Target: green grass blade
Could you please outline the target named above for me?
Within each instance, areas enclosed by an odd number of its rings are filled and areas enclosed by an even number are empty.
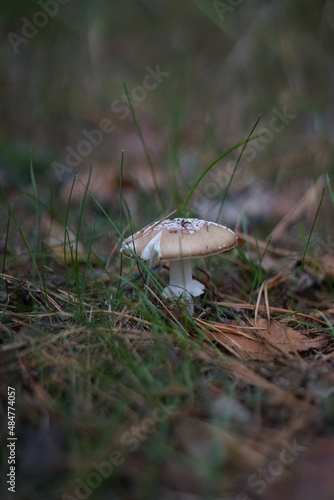
[[[12,218],[12,213],[14,209],[16,202],[18,198],[17,198],[13,207],[7,207],[3,199],[1,200],[3,204],[4,204],[8,211],[8,215],[7,220],[5,227],[1,236],[1,239],[4,233],[6,234],[5,239],[4,247],[4,251],[2,267],[2,271],[3,275],[5,273],[5,269],[7,253],[8,244],[9,236],[10,223]]]
[[[292,292],[289,310],[292,311],[294,306],[295,298],[297,291],[299,281],[304,264],[305,259],[313,232],[320,210],[322,203],[324,197],[325,189],[323,189],[322,193],[314,219],[312,225],[306,244],[299,268],[298,272],[295,286]]]
[[[32,158],[31,156],[30,163],[30,174],[33,191],[35,211],[35,218],[34,239],[34,243],[33,250],[34,260],[36,263],[37,259],[38,246],[39,234],[39,214],[38,195],[37,186],[34,171]],[[36,267],[34,266],[32,268],[33,278],[35,281],[36,275]]]
[[[159,201],[162,208],[164,211],[164,204],[163,199],[161,195],[161,191],[158,184],[155,173],[153,164],[148,151],[142,132],[136,117],[129,92],[125,83],[123,83],[124,90],[128,101],[131,113],[138,135],[141,144],[148,164],[154,185],[155,190],[158,196]]]
[[[124,157],[124,150],[122,150],[121,160],[120,171],[120,193],[119,191],[120,197],[120,231],[122,235],[123,233],[123,191],[122,187],[123,183],[123,177]],[[120,280],[122,276],[123,266],[123,255],[121,252],[120,261]]]
[[[36,263],[36,258],[33,251],[32,250],[26,237],[23,232],[21,227],[18,222],[11,207],[1,184],[0,185],[0,191],[2,195],[3,199],[3,203],[7,210],[9,215],[13,221],[25,246],[32,261],[33,266],[36,270],[36,274],[39,280],[42,282],[42,279]]]
[[[220,219],[221,213],[231,185],[238,167],[243,154],[245,149],[251,138],[260,120],[262,115],[260,115],[254,125],[251,131],[243,145],[243,146],[238,158],[227,186],[224,192],[220,206],[218,214],[216,219],[216,223]]]
[[[80,298],[80,302],[81,310],[83,307],[83,296],[84,278],[83,276],[81,286],[80,288],[79,275],[79,252],[80,232],[83,231],[84,233],[83,224],[83,217],[86,200],[92,173],[92,167],[90,167],[88,180],[84,191],[84,195],[82,201],[80,199],[80,207],[79,218],[76,233],[75,241],[74,260],[74,268],[75,278],[77,293],[77,297]]]
[[[331,199],[334,204],[334,193],[331,186],[330,182],[330,178],[327,172],[326,171],[326,176],[327,184],[331,198]]]
[[[202,180],[209,171],[222,159],[237,149],[241,146],[243,146],[243,148],[233,173],[232,176],[234,176],[237,167],[240,160],[241,156],[253,133],[262,115],[260,115],[246,140],[241,141],[229,149],[213,161],[202,173],[198,178],[192,187],[180,211],[180,216],[183,217],[186,209],[196,189]],[[230,185],[229,182],[228,189]]]
[[[68,229],[68,224],[70,208],[70,204],[72,197],[74,186],[77,178],[77,174],[75,174],[73,178],[73,179],[68,200],[65,214],[64,235],[64,264],[66,267],[66,252],[67,254],[66,247],[66,242],[68,238],[69,244],[69,248],[70,246],[70,241]]]

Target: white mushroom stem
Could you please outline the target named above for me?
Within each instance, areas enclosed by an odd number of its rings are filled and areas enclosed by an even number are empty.
[[[205,286],[196,280],[192,279],[192,270],[191,261],[188,259],[183,259],[181,260],[174,260],[170,261],[170,282],[169,286],[165,288],[163,292],[163,296],[168,297],[174,296],[178,297],[183,294],[186,296],[190,295],[194,297],[201,295],[204,291]]]

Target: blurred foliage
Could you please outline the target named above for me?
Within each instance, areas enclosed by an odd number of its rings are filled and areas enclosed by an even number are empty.
[[[31,152],[38,161],[34,169],[57,189],[61,187],[51,167],[52,161],[64,161],[67,146],[75,147],[82,138],[82,130],[95,128],[103,118],[110,118],[116,130],[81,163],[78,172],[87,174],[90,165],[101,166],[101,170],[119,171],[121,149],[125,150],[126,167],[136,176],[136,163],[147,163],[130,117],[123,120],[111,109],[112,103],[124,94],[123,83],[131,90],[142,84],[148,66],[168,72],[168,76],[137,105],[136,113],[157,169],[163,167],[170,189],[178,190],[175,172],[188,184],[218,155],[247,136],[258,116],[263,114],[258,130],[269,125],[273,109],[286,110],[298,116],[267,145],[247,167],[234,188],[239,190],[262,178],[279,192],[285,189],[286,182],[293,182],[297,199],[321,173],[333,171],[333,95],[334,9],[331,1],[280,1],[228,2],[192,0],[187,2],[117,1],[96,0],[87,3],[71,0],[65,5],[55,5],[58,12],[25,43],[20,43],[16,54],[8,38],[9,32],[20,36],[26,19],[32,23],[41,7],[38,2],[4,2],[1,26],[0,64],[1,68],[1,120],[0,180],[6,185],[29,183],[29,164]]]

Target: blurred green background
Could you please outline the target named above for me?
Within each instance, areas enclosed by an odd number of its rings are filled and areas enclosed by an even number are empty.
[[[222,217],[228,223],[241,225],[240,214],[270,230],[294,205],[324,172],[333,173],[334,83],[334,4],[330,1],[292,0],[268,1],[160,1],[98,0],[89,2],[72,0],[36,2],[28,0],[2,3],[0,60],[1,68],[1,114],[0,179],[9,196],[30,183],[30,159],[31,155],[42,198],[66,201],[74,171],[85,182],[91,165],[93,169],[91,188],[105,208],[117,217],[119,212],[119,175],[122,149],[124,152],[124,195],[134,217],[149,221],[162,214],[156,188],[158,183],[165,210],[180,207],[198,175],[223,152],[246,138],[260,115],[261,119],[255,132],[264,135],[248,145],[231,186]],[[216,206],[228,181],[240,149],[214,168],[210,177],[203,181],[191,206],[194,214],[214,219],[217,214]],[[113,129],[73,167],[66,164],[67,147],[77,149],[88,133],[106,119],[113,121]],[[124,107],[126,103],[123,84],[127,85],[155,174],[155,183],[131,115]],[[324,225],[323,238],[327,233],[332,216],[326,192],[320,218]],[[153,79],[146,78],[148,69],[164,72],[155,88],[145,90],[144,83],[153,86]],[[316,211],[316,201],[308,220],[309,227]],[[67,168],[61,172],[54,167],[56,161]]]

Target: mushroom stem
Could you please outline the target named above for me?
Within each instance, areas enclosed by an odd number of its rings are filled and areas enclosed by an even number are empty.
[[[188,290],[187,286],[192,280],[192,266],[190,260],[174,260],[170,262],[170,286],[177,286],[183,289]]]
[[[168,287],[166,287],[163,293],[165,297],[185,295],[191,295],[195,297],[201,295],[204,291],[204,285],[197,281],[192,279],[192,271],[191,260],[186,259],[174,260],[170,261],[170,283]]]

